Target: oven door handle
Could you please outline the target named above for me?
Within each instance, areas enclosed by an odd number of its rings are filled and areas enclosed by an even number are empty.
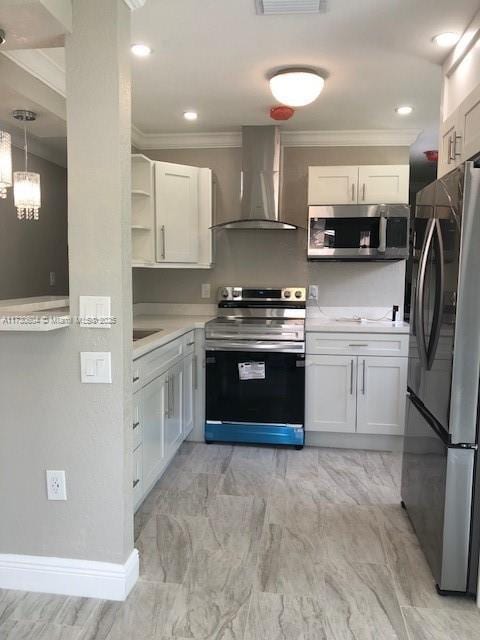
[[[234,351],[253,352],[276,353],[280,352],[287,353],[305,353],[305,346],[304,342],[278,341],[246,341],[206,340],[205,345],[206,351]]]

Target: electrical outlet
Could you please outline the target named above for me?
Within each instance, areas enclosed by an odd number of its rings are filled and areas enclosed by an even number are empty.
[[[55,286],[56,282],[56,272],[54,271],[50,271],[49,276],[49,282],[50,286]]]
[[[205,283],[201,285],[201,297],[205,299],[207,299],[211,297],[211,286],[209,283]]]
[[[47,496],[48,500],[67,500],[66,489],[66,484],[65,471],[61,470],[46,470]]]

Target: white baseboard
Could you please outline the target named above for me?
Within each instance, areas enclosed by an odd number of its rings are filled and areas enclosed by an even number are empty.
[[[134,549],[125,564],[118,564],[94,561],[48,557],[5,554],[0,554],[0,588],[105,599],[109,600],[124,601],[138,579],[139,571],[139,558],[138,551]]]
[[[385,435],[372,435],[352,433],[336,433],[305,431],[305,444],[309,446],[331,448],[341,448],[367,450],[402,452],[403,447],[403,436]]]

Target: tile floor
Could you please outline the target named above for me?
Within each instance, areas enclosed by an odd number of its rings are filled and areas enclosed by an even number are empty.
[[[292,450],[184,443],[169,469],[145,501],[135,519],[136,545],[141,555],[141,578],[125,604],[0,590],[0,640],[438,640],[480,640],[480,612],[472,600],[437,596],[433,580],[404,512],[399,505],[400,459],[396,454],[307,448],[300,452]]]

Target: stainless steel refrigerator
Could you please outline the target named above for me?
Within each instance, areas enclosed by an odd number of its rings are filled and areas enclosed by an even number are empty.
[[[411,303],[406,431],[405,436],[402,471],[402,500],[430,566],[440,592],[477,592],[480,543],[480,470],[478,460],[478,421],[480,354],[480,168],[476,168],[473,162],[467,162],[449,174],[429,185],[418,194],[414,224],[414,272]]]

